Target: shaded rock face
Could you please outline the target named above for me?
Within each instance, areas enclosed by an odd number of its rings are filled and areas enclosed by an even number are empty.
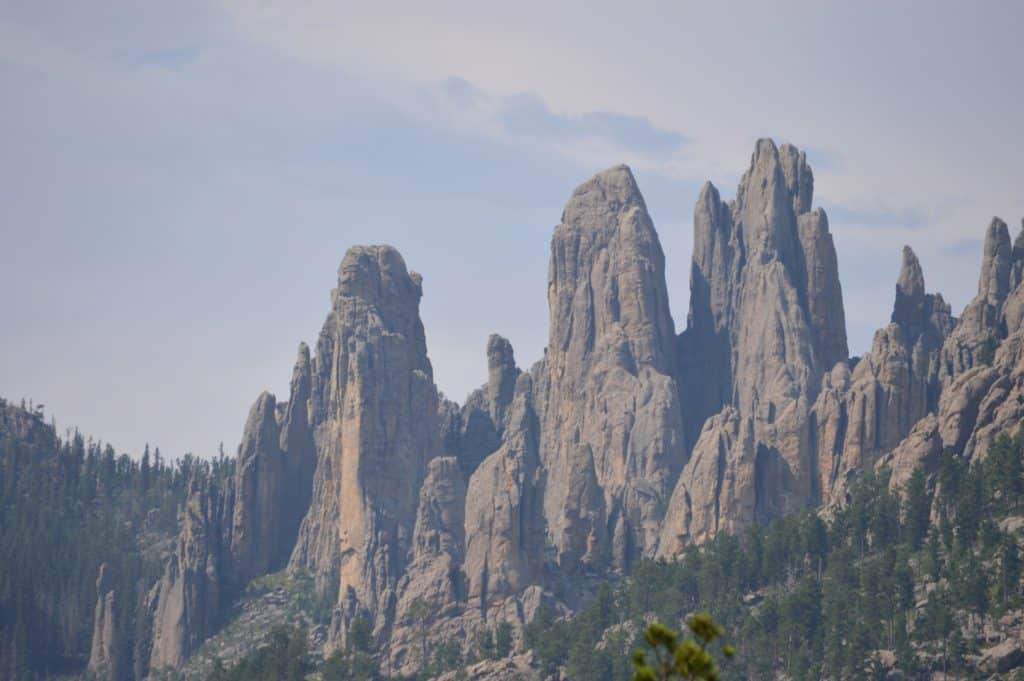
[[[500,446],[505,429],[507,413],[511,405],[517,379],[521,373],[515,363],[513,348],[508,340],[496,334],[491,334],[486,347],[488,379],[486,384],[469,395],[463,408],[448,400],[441,400],[440,411],[442,448],[446,453],[456,456],[465,475],[470,476],[487,456]]]
[[[100,568],[96,584],[97,602],[94,614],[94,622],[91,647],[86,673],[89,678],[106,681],[117,681],[123,678],[122,667],[122,644],[115,605],[115,594],[112,587],[108,566],[105,562]]]
[[[223,589],[230,579],[225,566],[228,546],[224,539],[230,522],[231,494],[193,478],[184,510],[181,527],[174,554],[168,562],[161,580],[153,587],[148,608],[153,614],[152,641],[149,669],[178,668],[187,658],[221,623],[223,615]]]
[[[630,169],[620,166],[602,172],[575,190],[552,237],[548,290],[550,318],[549,343],[544,361],[534,369],[535,406],[540,422],[540,457],[546,473],[543,504],[549,535],[561,566],[571,571],[583,566],[611,565],[620,568],[655,545],[665,502],[685,458],[683,423],[674,371],[674,327],[669,311],[662,249]]]
[[[379,631],[389,626],[395,613],[397,585],[411,550],[419,494],[428,461],[439,453],[438,401],[418,310],[422,290],[420,276],[409,272],[397,251],[387,246],[351,248],[341,263],[337,287],[332,294],[332,309],[321,332],[312,369],[310,411],[318,458],[312,489],[312,500],[290,560],[291,568],[309,570],[324,593],[337,588],[338,606],[332,632],[343,641],[349,623],[360,612],[371,616]]]

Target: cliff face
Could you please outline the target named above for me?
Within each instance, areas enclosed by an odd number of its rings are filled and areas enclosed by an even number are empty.
[[[1024,234],[1011,246],[1006,226],[996,218],[988,230],[978,294],[957,321],[940,295],[927,293],[921,264],[909,246],[903,250],[890,323],[876,332],[870,353],[849,358],[838,265],[826,213],[812,207],[814,180],[802,151],[761,139],[732,201],[705,184],[695,207],[690,306],[686,329],[678,336],[670,313],[662,247],[632,173],[623,165],[599,173],[573,191],[552,238],[548,280],[549,340],[544,357],[527,372],[518,369],[510,341],[493,334],[486,344],[486,382],[460,405],[437,395],[419,311],[422,279],[388,246],[355,247],[344,256],[315,353],[301,344],[286,404],[263,393],[250,412],[232,479],[221,489],[196,482],[184,513],[177,549],[153,595],[152,667],[177,666],[223,621],[222,596],[287,563],[291,573],[308,573],[334,607],[327,645],[343,645],[354,617],[368,617],[396,670],[414,673],[430,639],[468,642],[501,623],[511,624],[515,641],[542,602],[562,611],[586,596],[586,576],[626,573],[639,557],[674,558],[687,547],[791,511],[844,503],[848,483],[868,466],[888,466],[895,490],[920,466],[930,471],[945,448],[967,457],[983,455],[997,434],[1015,429],[1024,417]],[[96,659],[104,660],[110,611],[102,598],[97,607]]]

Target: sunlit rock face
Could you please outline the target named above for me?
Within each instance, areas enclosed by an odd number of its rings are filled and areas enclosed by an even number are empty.
[[[398,582],[406,566],[412,546],[419,494],[428,461],[439,453],[438,400],[418,309],[422,291],[420,275],[408,272],[401,256],[390,246],[350,248],[339,268],[338,285],[332,294],[332,307],[320,335],[312,366],[311,421],[317,449],[317,465],[312,485],[312,499],[291,557],[291,568],[312,572],[321,591],[337,590],[337,608],[333,627],[334,637],[342,640],[352,619],[361,613],[371,618],[379,633],[390,625],[396,606]]]

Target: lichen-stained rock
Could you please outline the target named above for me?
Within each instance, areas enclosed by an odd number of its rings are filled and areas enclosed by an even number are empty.
[[[538,423],[532,405],[530,376],[524,375],[519,379],[509,414],[505,440],[499,449],[487,457],[471,476],[466,495],[465,524],[466,548],[464,570],[468,583],[469,606],[478,609],[486,620],[489,607],[539,581],[543,564],[544,522],[542,510]]]
[[[408,272],[399,252],[387,245],[350,248],[339,268],[337,288],[332,292],[332,309],[321,332],[313,365],[310,410],[318,454],[311,503],[290,560],[291,569],[310,571],[323,594],[338,590],[338,606],[332,628],[333,639],[343,643],[350,621],[361,612],[372,618],[379,635],[392,623],[397,599],[396,588],[411,550],[419,493],[427,462],[439,453],[438,400],[418,309],[422,292],[420,275]]]
[[[621,569],[656,544],[663,508],[685,456],[683,424],[674,372],[674,325],[670,315],[661,246],[631,171],[619,165],[595,176],[575,190],[552,237],[548,290],[550,325],[546,359],[534,369],[535,405],[541,422],[540,453],[547,474],[544,490],[544,514],[559,564],[570,572],[586,565],[610,564]]]
[[[115,604],[115,595],[108,565],[104,562],[100,567],[96,584],[97,600],[95,609],[91,648],[87,666],[87,677],[96,681],[118,681],[123,678],[123,663],[121,634]]]
[[[757,502],[759,515],[766,517],[812,503],[815,496],[816,476],[813,459],[810,408],[820,389],[822,374],[847,356],[845,325],[835,252],[824,211],[811,211],[814,178],[803,154],[788,144],[778,149],[771,140],[759,140],[734,202],[724,202],[710,182],[703,187],[695,210],[690,309],[687,329],[679,338],[679,373],[689,440],[695,440],[706,418],[730,404],[742,418],[752,418],[761,471],[770,478]],[[723,507],[720,513],[727,518],[733,510]]]
[[[707,421],[688,462],[680,475],[666,512],[657,554],[661,558],[675,558],[687,545],[704,543],[721,531],[737,533],[755,522],[757,487],[757,456],[752,418],[743,418],[733,407],[727,407]]]
[[[283,563],[291,547],[283,535],[282,521],[286,512],[285,498],[288,482],[285,454],[280,447],[280,433],[275,414],[277,406],[274,396],[264,391],[252,406],[245,427],[235,465],[235,500],[231,537],[231,559],[238,577],[243,584],[253,577],[264,574]]]
[[[165,668],[178,669],[199,644],[220,626],[224,612],[223,589],[228,579],[225,567],[229,548],[224,540],[230,520],[231,492],[220,490],[214,483],[193,478],[190,482],[175,553],[168,559],[162,578],[152,589],[150,609],[153,613],[152,646],[150,656],[150,670],[155,671]]]

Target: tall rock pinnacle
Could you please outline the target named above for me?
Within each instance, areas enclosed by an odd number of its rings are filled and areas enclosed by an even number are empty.
[[[770,139],[759,140],[732,202],[724,202],[713,184],[703,186],[694,213],[694,241],[688,326],[679,339],[679,372],[688,443],[729,442],[730,455],[720,458],[697,448],[680,477],[672,503],[686,499],[693,509],[715,509],[712,520],[700,520],[700,527],[668,534],[668,540],[678,536],[709,537],[720,527],[738,527],[811,503],[815,495],[813,429],[808,414],[824,373],[848,355],[838,264],[826,214],[820,208],[812,211],[813,175],[804,154],[788,144],[777,148]],[[761,481],[758,495],[750,485],[731,488],[729,499],[701,481],[724,478]],[[706,420],[725,406],[732,410],[715,420]],[[686,512],[671,506],[668,512],[682,518]]]
[[[669,310],[662,248],[631,171],[619,165],[596,175],[573,191],[552,238],[548,290],[550,322],[547,356],[537,371],[535,403],[541,420],[541,454],[547,473],[543,506],[549,531],[561,564],[571,569],[580,564],[610,563],[621,568],[655,544],[663,507],[684,457],[682,419],[674,373],[674,327]]]
[[[284,546],[282,522],[285,510],[284,497],[288,480],[285,457],[279,446],[280,434],[275,412],[277,406],[274,396],[264,392],[250,410],[236,462],[235,502],[231,538],[232,562],[237,566],[243,583],[255,576],[265,574],[282,562],[291,545]]]
[[[410,552],[418,500],[427,462],[439,453],[438,400],[418,309],[421,293],[420,275],[408,272],[400,254],[388,245],[350,248],[340,266],[337,288],[332,293],[332,308],[319,337],[312,375],[311,411],[318,452],[312,499],[290,562],[293,568],[311,570],[324,593],[337,589],[339,599],[332,633],[343,641],[352,618],[362,613],[375,619],[377,630],[390,626],[397,596],[396,587]]]

